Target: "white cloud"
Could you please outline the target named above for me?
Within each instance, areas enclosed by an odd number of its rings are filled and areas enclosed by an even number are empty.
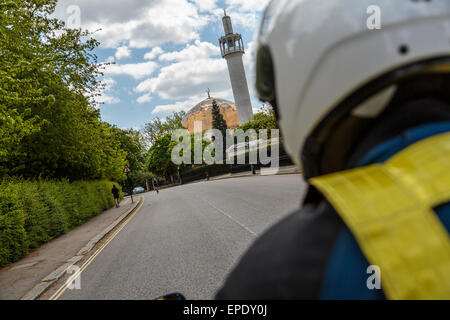
[[[154,62],[150,61],[150,62],[137,63],[133,64],[115,64],[109,65],[106,69],[104,73],[108,75],[121,75],[125,74],[131,76],[136,79],[139,79],[150,75],[158,68],[158,64]]]
[[[200,38],[199,31],[208,24],[209,16],[199,14],[199,8],[205,8],[206,2],[202,1],[202,6],[194,4],[187,0],[127,0],[126,3],[122,1],[98,0],[77,0],[76,4],[81,8],[81,27],[93,31],[100,30],[95,33],[96,39],[100,41],[102,46],[114,48],[124,44],[131,48],[146,48],[163,44],[168,42],[179,43],[184,43]],[[55,16],[67,21],[68,16],[65,11],[69,5],[73,5],[73,0],[59,0]]]
[[[243,59],[245,71],[246,71],[246,75],[249,89],[251,95],[254,96],[256,95],[256,92],[254,84],[255,82],[255,77],[256,69],[255,71],[256,63],[256,50],[257,50],[255,42],[248,42],[248,47],[245,54]]]
[[[259,26],[260,21],[261,17],[261,12],[265,9],[267,5],[270,0],[225,0],[225,7],[227,15],[231,17],[232,21],[235,31],[240,27],[244,27],[249,30],[255,31]],[[215,17],[214,20],[222,19],[223,15],[223,8],[217,8],[212,11]],[[240,32],[237,30],[238,34]]]
[[[104,93],[103,94],[95,99],[98,104],[116,104],[120,102],[120,99],[116,97],[108,95],[109,94]]]
[[[157,93],[161,98],[170,100],[175,99],[183,99],[199,93],[197,92],[204,92],[208,87],[215,91],[222,91],[230,87],[228,78],[228,74],[226,62],[221,59],[215,59],[207,58],[198,60],[178,62],[162,68],[157,77],[148,79],[140,83],[136,88],[136,92],[148,92]]]
[[[129,57],[131,56],[131,52],[127,46],[123,46],[118,48],[117,49],[115,55],[116,59],[120,60],[120,59],[124,58]]]
[[[101,94],[100,95],[94,99],[97,106],[100,104],[115,104],[120,102],[120,99],[111,95],[111,92],[113,88],[117,84],[115,80],[111,78],[105,78],[103,81],[104,87],[102,91],[97,93]]]
[[[159,61],[188,61],[206,58],[220,54],[220,50],[219,47],[212,44],[208,42],[202,42],[197,39],[193,45],[188,44],[183,50],[179,51],[165,53],[159,56]]]
[[[152,60],[156,58],[160,55],[164,53],[164,51],[161,47],[157,46],[159,47],[155,47],[149,52],[144,55],[144,59],[148,60]]]
[[[148,102],[150,102],[152,98],[151,99],[151,95],[152,94],[149,93],[145,94],[139,97],[137,100],[138,103],[141,104]]]
[[[239,10],[227,8],[227,15],[231,17],[234,31],[239,34],[242,27],[252,31],[256,30],[259,24],[259,15],[255,12],[246,12]],[[222,8],[218,8],[212,11],[214,15],[214,21],[220,21],[220,32],[223,33],[222,19],[224,13]]]
[[[199,7],[200,11],[210,11],[216,8],[217,6],[216,7],[217,0],[194,0],[194,3]]]
[[[158,75],[141,82],[135,89],[136,92],[143,93],[157,93],[162,99],[173,100],[186,99],[204,92],[209,87],[214,92],[219,92],[229,90],[230,85],[226,61],[220,58],[213,58],[220,53],[219,48],[208,42],[195,41],[194,44],[188,45],[183,50],[166,53],[160,56],[159,60],[164,61],[175,61],[172,64],[162,67]]]
[[[105,87],[105,90],[109,91],[110,90],[117,84],[116,80],[115,80],[112,78],[106,78],[102,81]]]
[[[215,44],[199,40],[206,26],[219,37],[223,32],[221,20],[223,16],[222,6],[227,7],[227,14],[231,16],[236,33],[246,33],[254,31],[258,26],[261,12],[269,0],[225,0],[218,8],[218,0],[129,0],[125,1],[112,0],[58,0],[56,16],[67,21],[66,9],[73,4],[80,6],[82,27],[93,31],[102,29],[94,33],[94,37],[99,40],[103,48],[115,48],[106,62],[111,62],[129,57],[134,48],[150,48],[140,63],[120,64],[112,64],[104,71],[110,84],[98,100],[105,103],[116,103],[121,100],[114,96],[112,88],[116,85],[111,76],[120,75],[127,75],[141,81],[133,91],[141,94],[137,99],[125,93],[126,98],[143,104],[149,102],[155,94],[166,101],[155,107],[152,113],[169,113],[175,111],[188,110],[201,100],[206,98],[205,90],[209,87],[213,97],[232,99],[231,88],[226,62],[220,56],[220,50]],[[249,43],[249,49],[244,56],[244,64],[251,93],[253,93],[254,53],[253,43]],[[166,53],[161,47],[167,48],[181,44],[185,47],[180,50]],[[120,88],[129,89],[129,83],[121,79]],[[244,38],[244,43],[253,40]],[[161,68],[157,61],[165,66]]]
[[[202,101],[207,98],[206,92],[202,95],[196,95],[189,98],[185,100],[169,104],[156,106],[152,112],[152,114],[170,114],[174,112],[178,112],[183,111],[187,112],[188,111]],[[219,92],[215,91],[216,92],[211,92],[212,97],[215,97],[224,99],[231,98],[232,93],[230,89]]]
[[[226,0],[225,2],[230,9],[234,9],[238,10],[242,12],[254,12],[263,11],[267,5],[270,0]]]
[[[201,101],[201,97],[196,97],[185,101],[177,102],[176,102],[172,104],[162,105],[156,106],[152,112],[152,114],[170,114],[174,112],[187,111],[189,110],[199,102]]]

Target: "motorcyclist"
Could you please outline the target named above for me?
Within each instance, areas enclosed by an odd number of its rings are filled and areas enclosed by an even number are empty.
[[[301,210],[290,215],[269,230],[256,241],[234,269],[217,295],[219,299],[450,299],[450,242],[448,234],[450,225],[450,1],[372,0],[272,0],[263,16],[258,42],[256,86],[260,99],[271,103],[277,115],[286,148],[294,160],[301,166],[308,188]],[[368,20],[379,20],[380,26],[372,28]],[[371,284],[372,270],[378,270],[375,281]],[[376,286],[376,279],[381,280],[381,287]]]

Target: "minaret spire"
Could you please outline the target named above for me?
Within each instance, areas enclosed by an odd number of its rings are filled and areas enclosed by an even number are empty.
[[[253,118],[253,111],[250,98],[242,57],[245,52],[243,40],[241,34],[234,33],[232,24],[231,17],[226,14],[226,10],[224,8],[224,17],[222,18],[225,35],[219,39],[220,47],[222,56],[227,62],[232,88],[236,106],[237,106],[238,116],[240,125],[245,124]]]

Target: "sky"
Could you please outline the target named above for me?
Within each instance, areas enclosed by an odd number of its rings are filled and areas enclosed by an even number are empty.
[[[103,120],[124,129],[142,130],[146,124],[156,117],[163,119],[175,111],[187,111],[207,97],[206,89],[210,88],[212,97],[234,101],[226,63],[221,57],[218,40],[224,33],[222,24],[223,8],[232,19],[234,32],[242,34],[246,50],[244,60],[253,108],[256,109],[262,105],[255,96],[254,84],[255,34],[259,26],[259,22],[268,0],[80,0],[59,0],[55,15],[68,23],[95,32],[94,37],[102,43],[95,53],[101,62],[116,62],[105,70],[104,82],[106,86],[101,96],[97,99]]]

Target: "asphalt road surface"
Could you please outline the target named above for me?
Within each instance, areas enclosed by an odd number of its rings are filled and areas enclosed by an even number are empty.
[[[153,299],[162,295],[174,292],[181,292],[189,299],[212,299],[229,272],[256,237],[277,221],[298,207],[305,187],[301,175],[281,175],[238,178],[196,183],[163,190],[157,195],[153,192],[145,194],[145,203],[137,214],[81,274],[81,290],[66,290],[59,299]]]

